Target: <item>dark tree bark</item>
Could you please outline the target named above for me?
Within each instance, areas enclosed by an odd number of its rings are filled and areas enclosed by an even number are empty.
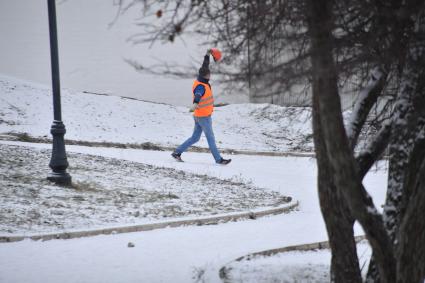
[[[308,25],[311,42],[311,56],[313,79],[313,97],[317,97],[317,110],[320,114],[321,134],[325,143],[330,165],[334,174],[335,185],[345,198],[352,214],[361,224],[376,255],[377,264],[382,282],[395,282],[395,262],[392,244],[387,234],[381,217],[374,206],[372,200],[363,187],[358,176],[355,160],[346,135],[343,123],[341,108],[337,85],[337,76],[332,51],[332,1],[320,0],[308,0]]]
[[[425,72],[424,68],[425,60],[425,49],[418,49],[413,49],[409,55],[406,81],[405,92],[412,93],[412,101],[411,114],[405,127],[410,134],[406,135],[412,145],[409,148],[409,156],[406,168],[404,170],[403,175],[402,194],[401,201],[397,203],[395,221],[396,222],[397,256],[398,260],[397,267],[398,282],[402,283],[413,282],[425,282],[425,219],[423,216],[425,209]],[[425,23],[423,23],[422,32],[425,32]]]
[[[409,175],[406,190],[410,192],[404,196],[408,199],[404,216],[401,222],[398,235],[398,245],[397,254],[398,258],[397,267],[397,274],[398,278],[397,282],[401,283],[416,282],[420,283],[424,282],[425,278],[425,218],[420,216],[424,214],[425,208],[425,139],[422,140],[416,144],[413,150],[412,158],[409,163]]]
[[[418,156],[417,150],[413,149],[415,145],[421,141],[415,137],[423,131],[425,112],[425,104],[420,101],[421,95],[417,93],[417,89],[410,87],[404,87],[395,109],[391,123],[382,128],[378,136],[384,136],[390,143],[389,177],[386,202],[384,208],[385,220],[385,224],[390,237],[395,245],[398,231],[400,224],[400,219],[404,216],[404,211],[409,204],[410,197],[409,189],[415,181],[420,165],[417,160]],[[368,150],[358,157],[360,172],[365,172],[370,164]],[[372,257],[371,263],[369,267],[368,278],[368,282],[379,282],[379,277],[376,273],[375,262]],[[370,144],[376,148],[375,153],[382,147],[382,142],[378,140]]]
[[[331,282],[362,282],[356,249],[353,227],[354,221],[344,199],[338,192],[333,182],[333,173],[330,167],[325,144],[321,135],[320,114],[317,107],[313,107],[313,131],[318,134],[314,135],[315,150],[318,167],[318,191],[321,210],[326,226],[332,254],[331,263]],[[314,98],[313,104],[317,104],[317,97]]]
[[[396,237],[397,228],[399,223],[399,210],[403,189],[406,168],[411,150],[412,144],[409,140],[411,133],[406,126],[409,124],[413,109],[411,101],[411,92],[407,93],[405,90],[398,102],[397,108],[395,112],[396,114],[392,128],[392,136],[390,140],[389,151],[389,162],[388,177],[389,175],[387,193],[385,207],[384,205],[385,225],[393,242]]]

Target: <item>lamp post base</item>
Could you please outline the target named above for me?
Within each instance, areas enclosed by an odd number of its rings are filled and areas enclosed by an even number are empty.
[[[62,172],[52,172],[48,174],[47,178],[48,180],[60,185],[70,185],[71,183],[72,177],[71,179],[71,175],[64,171]]]
[[[68,164],[65,148],[64,135],[66,132],[65,127],[62,121],[54,120],[51,129],[51,133],[53,137],[53,145],[52,154],[49,166],[52,170],[48,175],[47,179],[61,185],[71,185],[71,176],[66,171]]]

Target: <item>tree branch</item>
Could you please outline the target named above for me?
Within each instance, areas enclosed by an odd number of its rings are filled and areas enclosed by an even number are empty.
[[[384,123],[378,133],[362,152],[356,157],[356,161],[358,165],[360,178],[363,179],[372,166],[378,159],[386,149],[388,145],[392,127],[390,122],[388,121]]]
[[[347,126],[346,130],[350,145],[350,146],[353,151],[356,144],[362,128],[372,107],[377,101],[378,97],[381,93],[385,81],[385,77],[384,73],[377,68],[376,68],[371,72],[369,80],[366,86],[360,93],[353,110],[351,116],[350,121]]]

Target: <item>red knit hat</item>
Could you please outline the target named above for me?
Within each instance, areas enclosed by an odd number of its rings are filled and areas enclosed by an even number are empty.
[[[221,60],[222,56],[222,54],[220,50],[216,48],[211,48],[211,54],[213,57],[214,61],[216,61],[216,62]]]

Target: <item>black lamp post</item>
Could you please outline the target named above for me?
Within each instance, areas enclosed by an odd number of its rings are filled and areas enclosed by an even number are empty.
[[[51,133],[53,137],[53,146],[51,159],[49,165],[52,171],[48,176],[47,179],[58,184],[69,185],[71,182],[71,176],[65,171],[69,164],[68,163],[65,148],[64,135],[66,131],[62,121],[61,112],[60,89],[59,64],[56,19],[55,0],[47,0],[48,4],[49,26],[51,60],[52,82],[53,97],[54,119],[51,129]]]

